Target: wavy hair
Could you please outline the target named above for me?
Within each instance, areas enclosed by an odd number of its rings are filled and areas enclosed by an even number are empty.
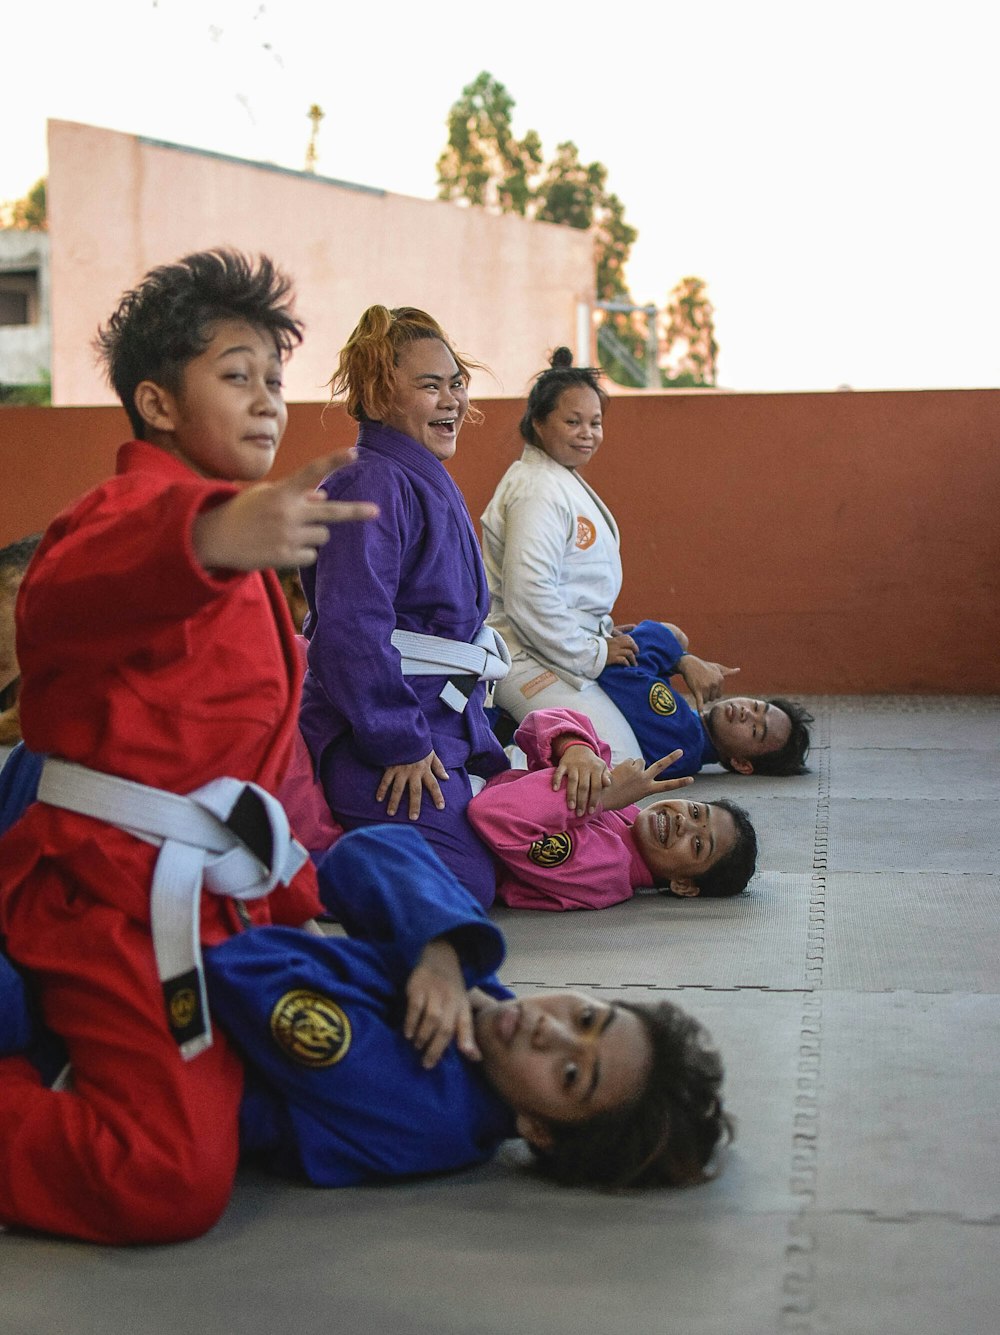
[[[437,321],[422,309],[410,307],[390,308],[375,304],[366,309],[340,353],[337,366],[329,382],[331,401],[340,401],[351,417],[358,421],[382,422],[391,413],[395,391],[395,373],[402,348],[413,342],[425,339],[436,339],[443,343],[454,358],[463,379],[468,387],[473,369],[486,369],[482,364],[459,354]],[[466,420],[475,424],[483,420],[482,412],[470,406]]]

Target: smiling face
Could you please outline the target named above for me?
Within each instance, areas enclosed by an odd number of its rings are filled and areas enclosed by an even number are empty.
[[[411,437],[425,447],[439,460],[447,460],[455,454],[458,435],[468,410],[468,388],[452,354],[446,345],[435,337],[411,341],[403,346],[397,361],[392,411],[384,418],[384,424]]]
[[[791,731],[791,721],[784,711],[762,700],[745,697],[731,697],[714,703],[704,714],[703,718],[710,737],[720,757],[739,773],[748,774],[753,773],[753,762],[756,757],[780,750],[788,741]]]
[[[729,854],[736,845],[738,833],[732,814],[724,808],[708,803],[683,800],[664,800],[650,805],[641,810],[632,827],[635,844],[654,878],[654,884],[667,885],[676,895],[695,896],[699,893],[697,878],[707,872]]]
[[[595,454],[603,439],[602,411],[599,395],[587,385],[574,385],[562,392],[553,409],[545,419],[533,421],[534,432],[540,446],[556,463],[571,469],[584,466]]]
[[[248,483],[263,478],[270,469],[287,422],[287,408],[283,399],[281,358],[272,336],[245,321],[225,320],[213,324],[206,349],[184,365],[176,394],[147,380],[136,387],[136,404],[148,427],[148,439],[178,457],[201,476]]]
[[[516,1111],[520,1135],[542,1144],[546,1122],[578,1122],[632,1103],[642,1093],[652,1060],[651,1045],[642,1022],[631,1011],[577,992],[561,992],[497,1002],[483,996],[475,1011],[475,1035],[483,1057],[483,1071],[499,1095]]]

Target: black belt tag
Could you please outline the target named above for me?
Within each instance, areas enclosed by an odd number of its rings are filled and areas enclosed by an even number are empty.
[[[195,968],[163,982],[162,987],[170,1032],[179,1047],[207,1032],[207,1017],[203,1005],[198,973]]]
[[[233,807],[225,823],[232,832],[269,871],[273,872],[274,856],[273,833],[267,811],[259,794],[249,787],[245,787]]]

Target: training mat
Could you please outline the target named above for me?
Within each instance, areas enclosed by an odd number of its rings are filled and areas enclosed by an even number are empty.
[[[881,872],[829,875],[825,900],[825,985],[837,989],[995,992],[1000,991],[1000,874]]]
[[[808,774],[781,781],[706,772],[689,791],[708,801],[711,786],[749,807],[759,828],[762,871],[743,897],[702,903],[645,896],[603,913],[497,913],[510,945],[502,976],[526,992],[585,984],[603,996],[680,1003],[705,1025],[726,1061],[725,1104],[737,1119],[737,1136],[716,1182],[687,1191],[618,1196],[552,1188],[529,1173],[525,1148],[513,1141],[483,1169],[439,1179],[327,1193],[242,1170],[231,1207],[209,1236],[179,1247],[108,1249],[15,1234],[0,1235],[0,1331],[17,1335],[186,1335],[203,1330],[235,1335],[513,1335],[993,1335],[1000,1309],[1000,1152],[996,1129],[1000,1085],[998,819],[991,774],[1000,741],[997,699],[823,697],[808,701],[819,721]]]
[[[515,989],[523,983],[543,984],[549,987],[580,986],[734,987],[797,988],[806,985],[806,962],[802,947],[807,933],[813,883],[810,877],[766,873],[756,876],[751,889],[741,895],[716,899],[686,898],[646,893],[618,906],[596,912],[545,913],[505,910],[495,913],[507,937],[509,954],[502,976]]]

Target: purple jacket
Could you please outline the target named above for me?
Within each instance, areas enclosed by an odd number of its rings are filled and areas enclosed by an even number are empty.
[[[301,718],[302,731],[317,768],[329,747],[337,748],[336,765],[356,763],[379,774],[387,765],[414,763],[434,749],[446,767],[463,765],[487,776],[507,767],[505,756],[489,728],[483,708],[485,684],[476,685],[464,714],[457,714],[437,699],[446,678],[433,676],[404,679],[390,637],[396,627],[470,642],[484,623],[489,607],[489,594],[477,538],[462,495],[441,462],[411,437],[377,423],[360,425],[357,462],[328,477],[321,486],[331,499],[373,501],[381,508],[377,520],[333,526],[315,567],[303,569],[302,581],[310,609],[303,629],[309,645]]]

